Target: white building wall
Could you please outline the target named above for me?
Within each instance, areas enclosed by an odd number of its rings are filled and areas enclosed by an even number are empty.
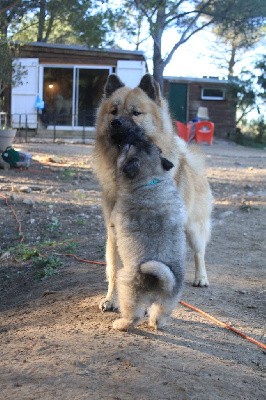
[[[11,104],[12,124],[14,128],[20,127],[25,128],[27,123],[27,127],[34,129],[37,127],[37,110],[35,107],[36,96],[38,95],[38,76],[39,60],[36,58],[21,58],[14,60],[15,64],[19,65],[27,71],[27,73],[22,79],[22,84],[12,88],[11,95]]]
[[[125,85],[131,88],[138,86],[142,77],[146,72],[146,63],[143,61],[129,61],[119,60],[117,63],[117,67],[116,72],[118,76]]]

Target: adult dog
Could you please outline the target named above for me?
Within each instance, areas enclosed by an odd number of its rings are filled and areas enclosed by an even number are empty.
[[[188,241],[194,253],[195,265],[195,273],[194,286],[209,286],[205,264],[205,250],[210,234],[210,217],[212,206],[212,197],[209,185],[205,176],[204,159],[199,151],[188,148],[187,144],[176,135],[168,109],[167,103],[160,94],[159,86],[150,74],[144,75],[138,87],[131,89],[125,86],[116,75],[112,74],[108,79],[105,86],[103,99],[97,114],[96,128],[97,132],[94,156],[94,169],[103,190],[103,209],[107,232],[107,240],[106,251],[108,290],[105,300],[101,302],[100,307],[103,311],[110,310],[117,307],[116,290],[116,271],[120,262],[117,251],[116,241],[110,223],[110,216],[117,199],[116,165],[119,154],[119,149],[113,142],[111,135],[112,126],[122,124],[121,117],[125,116],[132,119],[145,133],[146,138],[161,148],[163,156],[174,164],[172,171],[183,202],[185,206],[186,216],[184,223]]]
[[[138,126],[134,126],[133,121],[125,120],[126,130],[120,143],[122,150],[117,162],[117,175],[118,197],[110,218],[110,224],[113,228],[118,251],[123,267],[117,273],[117,285],[119,306],[122,317],[113,322],[113,328],[120,330],[126,330],[137,323],[144,316],[146,308],[149,308],[149,325],[156,330],[164,325],[179,300],[184,278],[185,248],[184,219],[184,208],[176,185],[173,177],[169,171],[174,165],[162,156],[157,146],[148,142],[144,137],[139,135]],[[115,128],[115,139],[123,131]],[[131,144],[121,145],[126,136]],[[132,134],[136,128],[137,135]],[[128,131],[127,126],[131,127]]]

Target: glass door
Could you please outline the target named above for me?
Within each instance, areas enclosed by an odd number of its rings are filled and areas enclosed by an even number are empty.
[[[64,67],[44,67],[43,80],[43,99],[45,105],[40,118],[43,124],[46,125],[72,126],[72,114],[73,106],[72,108],[73,90],[73,67],[66,68]]]
[[[104,85],[110,72],[110,68],[97,68],[75,67],[75,73],[74,84],[75,88],[74,109],[74,126],[86,126],[86,127],[95,125],[96,111],[102,97]]]
[[[95,125],[96,111],[101,100],[106,80],[111,71],[111,67],[100,67],[96,68],[79,66],[44,66],[43,71],[43,98],[45,106],[40,115],[40,119],[44,126],[53,125],[71,128],[76,127],[91,127]]]

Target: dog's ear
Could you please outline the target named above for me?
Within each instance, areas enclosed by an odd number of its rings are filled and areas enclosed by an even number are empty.
[[[138,158],[134,157],[125,164],[123,168],[123,171],[128,178],[131,179],[135,178],[139,172],[140,170],[140,161]]]
[[[140,82],[139,87],[154,101],[158,103],[160,102],[161,97],[159,84],[156,82],[152,75],[148,74],[147,74],[143,76]]]
[[[161,157],[161,163],[164,170],[168,171],[174,167],[174,164],[170,161],[167,159],[163,157]]]
[[[116,74],[110,74],[108,78],[104,88],[104,93],[106,97],[107,98],[111,96],[116,90],[126,85],[120,80]]]

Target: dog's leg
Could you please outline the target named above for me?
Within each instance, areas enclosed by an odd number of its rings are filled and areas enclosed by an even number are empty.
[[[209,285],[206,268],[205,263],[205,250],[200,252],[195,252],[194,256],[195,264],[195,278],[193,284],[193,286],[200,287],[208,287]]]
[[[117,267],[119,263],[119,258],[117,250],[115,234],[114,233],[114,228],[110,225],[107,230],[106,258],[106,262],[107,264],[106,268],[106,272],[108,283],[108,291],[105,299],[101,301],[99,307],[102,312],[108,311],[112,311],[118,308],[118,305],[116,289],[116,281]]]
[[[122,318],[115,320],[113,324],[113,328],[117,330],[126,331],[131,327],[135,325],[140,319],[144,317],[145,309],[144,305],[140,303],[134,287],[134,277],[129,277],[128,272],[124,269],[120,270],[118,278],[118,293],[120,309],[121,314]]]
[[[169,299],[167,302],[167,300],[161,303],[153,303],[150,309],[149,314],[149,326],[155,329],[156,332],[159,329],[164,327],[166,323],[168,318],[171,314],[171,313],[177,302],[178,301],[173,299]]]
[[[195,278],[192,286],[201,287],[208,287],[209,285],[205,263],[205,251],[210,232],[210,228],[208,223],[205,223],[205,225],[202,229],[198,223],[198,225],[190,223],[188,224],[189,228],[186,231],[187,236],[190,246],[194,252],[195,268]]]
[[[132,327],[137,324],[140,319],[144,317],[145,311],[145,307],[137,303],[128,301],[129,302],[123,303],[125,304],[121,303],[120,307],[122,316],[122,318],[116,319],[113,323],[113,329],[119,330],[122,331],[126,331],[131,327]]]

